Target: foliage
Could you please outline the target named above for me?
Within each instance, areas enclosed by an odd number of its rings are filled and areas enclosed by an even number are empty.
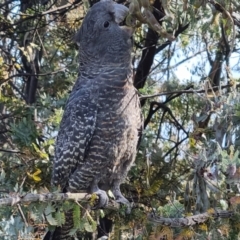
[[[0,239],[41,239],[47,229],[62,225],[65,221],[64,212],[71,210],[74,222],[73,235],[79,230],[86,232],[95,232],[100,215],[105,215],[114,220],[115,226],[111,235],[112,239],[239,239],[240,206],[240,123],[239,62],[239,13],[240,6],[237,0],[233,1],[168,0],[158,1],[133,0],[127,3],[131,10],[126,23],[137,26],[134,37],[133,62],[135,77],[134,82],[142,98],[142,110],[145,121],[145,128],[136,161],[122,187],[125,195],[136,204],[130,215],[125,215],[125,210],[115,211],[107,209],[102,212],[90,211],[79,203],[65,202],[53,205],[52,203],[33,203],[0,208]],[[52,160],[54,155],[54,143],[63,112],[65,102],[78,74],[78,50],[72,39],[88,9],[94,2],[88,1],[50,1],[46,0],[24,1],[12,1],[0,0],[0,177],[0,192],[1,198],[17,193],[21,194],[54,191],[50,185]],[[159,226],[147,221],[147,215],[152,212],[167,218],[178,218],[210,211],[212,209],[232,210],[234,214],[232,218],[210,219],[206,222],[192,227],[173,228],[169,226]]]

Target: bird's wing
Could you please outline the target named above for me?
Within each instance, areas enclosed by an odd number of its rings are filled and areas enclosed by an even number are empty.
[[[98,92],[93,90],[90,88],[78,88],[80,89],[74,88],[67,102],[57,138],[55,149],[55,155],[53,172],[52,183],[55,185],[60,185],[63,190],[66,186],[68,181],[71,174],[79,165],[83,164],[86,151],[88,149],[95,127],[97,115],[97,110]]]

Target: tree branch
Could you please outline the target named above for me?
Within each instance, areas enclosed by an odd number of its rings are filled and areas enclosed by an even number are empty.
[[[161,108],[170,115],[175,122],[176,126],[178,129],[182,129],[184,132],[185,133],[188,135],[188,134],[181,124],[178,121],[172,113],[172,112],[169,107],[167,107],[164,103],[160,103],[155,101],[153,102],[151,102],[150,107],[149,113],[144,123],[144,128],[146,128],[146,127],[150,121],[154,113],[160,109]],[[154,108],[156,104],[157,107],[154,110]]]
[[[143,99],[147,99],[155,97],[167,95],[174,94],[192,93],[204,93],[207,91],[204,89],[194,90],[195,89],[191,90],[182,90],[167,92],[163,92],[150,95],[144,95],[140,96],[141,101]],[[214,86],[208,91],[212,91],[212,90],[216,91],[220,89],[224,89],[230,87],[232,87],[232,84],[225,84],[227,85],[219,86]],[[237,83],[236,88],[240,87],[240,84],[238,84]]]
[[[167,218],[153,215],[148,216],[148,219],[152,222],[156,223],[160,225],[165,225],[171,227],[181,227],[192,226],[198,224],[200,224],[205,222],[210,218],[229,218],[233,216],[233,212],[231,211],[216,210],[212,213],[208,213],[208,212],[187,217],[181,218]]]
[[[209,0],[208,2],[212,4],[215,8],[215,9],[223,14],[223,13],[228,17],[232,24],[232,37],[230,49],[229,54],[228,52],[229,56],[230,56],[234,48],[234,46],[236,35],[234,24],[238,25],[238,22],[235,21],[230,13],[220,4],[214,0]]]
[[[180,34],[186,30],[189,26],[189,23],[187,23],[187,24],[183,26],[181,25],[180,24],[174,35],[175,38],[177,38],[179,34]],[[167,40],[169,41],[167,41],[160,46],[156,49],[156,54],[163,50],[164,49],[169,45],[171,44],[171,41]]]
[[[236,19],[236,17],[232,15],[228,14],[226,14],[227,11],[226,11],[222,5],[217,2],[213,0],[208,0],[208,2],[212,4],[215,8],[216,10],[222,13],[224,13],[228,16],[230,16],[230,17],[234,24],[235,25],[239,27],[240,27],[240,23],[238,19]]]
[[[23,203],[40,202],[52,202],[69,200],[74,201],[87,201],[91,198],[91,194],[85,193],[52,193],[38,194],[28,193],[25,195],[21,195],[17,193],[13,193],[12,195],[9,195],[9,197],[0,199],[0,207],[6,206],[7,205],[11,205],[11,206]],[[109,201],[107,208],[108,209],[116,210],[120,208],[120,204],[115,202],[116,201]]]
[[[144,85],[149,74],[156,52],[156,47],[159,37],[159,35],[154,31],[150,28],[148,28],[148,32],[147,33],[143,51],[142,52],[141,60],[140,61],[137,68],[134,80],[134,86],[138,89],[143,88]],[[160,11],[154,11],[153,14],[156,19],[161,19],[165,16],[163,8],[161,2],[157,0],[155,0],[152,7]],[[161,20],[160,23],[161,25]],[[144,104],[143,102],[142,105]]]
[[[4,198],[0,199],[0,206],[2,207],[8,205],[12,205],[10,206],[17,205],[23,203],[27,203],[41,201],[39,202],[60,201],[68,200],[75,201],[88,201],[92,195],[85,193],[57,193],[35,194],[29,193],[23,196],[17,193],[12,195],[12,196],[8,198]],[[210,217],[215,218],[228,218],[233,216],[233,212],[231,211],[215,210],[214,212],[210,213],[207,212],[205,213],[183,218],[167,218],[159,216],[155,216],[154,214],[148,215],[148,219],[153,222],[162,225],[166,225],[170,227],[178,227],[191,226],[202,223],[208,220]],[[110,201],[108,204],[107,209],[117,210],[121,205],[113,201]]]

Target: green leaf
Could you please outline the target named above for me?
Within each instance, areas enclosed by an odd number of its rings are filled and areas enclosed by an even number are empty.
[[[54,226],[58,226],[58,222],[57,221],[52,215],[53,214],[48,214],[50,215],[46,215],[46,218],[49,224]]]
[[[49,203],[46,208],[45,211],[45,215],[48,215],[54,212],[55,212],[55,208],[53,207],[51,203]]]
[[[81,226],[80,221],[80,216],[81,212],[80,207],[79,205],[75,204],[73,208],[73,218],[74,228],[79,229],[80,229]]]
[[[105,215],[104,211],[101,209],[100,210],[100,216],[102,219]]]
[[[88,232],[93,232],[97,229],[95,229],[93,224],[90,224],[88,221],[84,223],[84,229]]]
[[[72,236],[78,231],[78,228],[74,228],[70,230],[69,235]]]
[[[56,212],[55,217],[58,224],[58,226],[60,226],[64,224],[65,222],[65,214],[63,212],[59,210],[59,211]]]
[[[5,179],[6,174],[3,168],[1,171],[0,177],[0,181],[3,183]]]

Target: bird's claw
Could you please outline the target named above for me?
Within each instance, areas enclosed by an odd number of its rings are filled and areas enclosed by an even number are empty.
[[[128,214],[132,213],[131,212],[131,205],[129,201],[123,196],[120,190],[117,190],[113,191],[113,192],[115,199],[116,202],[124,205],[127,207],[126,212]]]
[[[109,199],[106,192],[102,190],[98,189],[100,190],[95,191],[94,194],[98,195],[99,199],[97,205],[92,208],[93,209],[97,209],[104,208],[108,205]]]

